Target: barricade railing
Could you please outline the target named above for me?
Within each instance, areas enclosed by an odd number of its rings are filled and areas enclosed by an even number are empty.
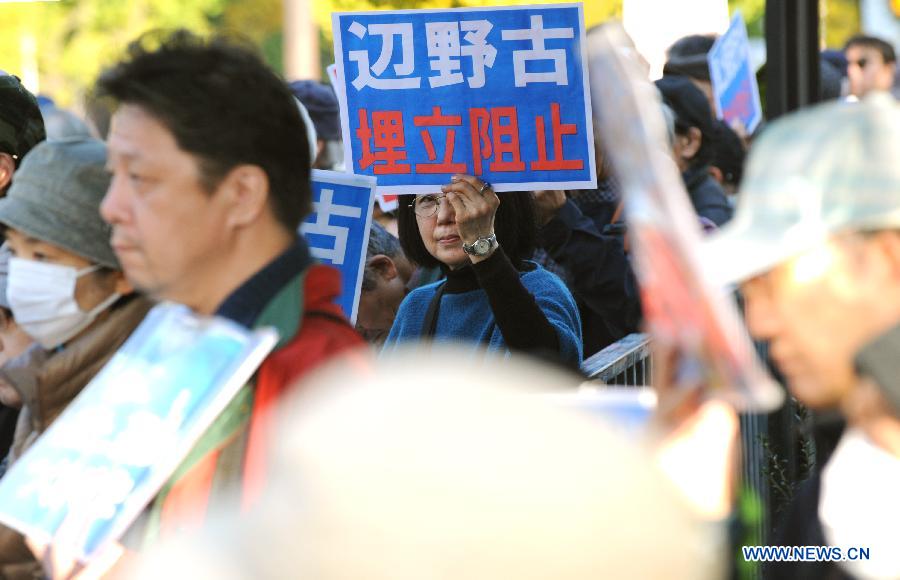
[[[591,380],[597,380],[609,385],[626,386],[642,386],[650,384],[651,374],[650,340],[646,334],[639,334],[635,333],[627,336],[612,344],[586,359],[581,368]]]
[[[741,475],[745,488],[745,496],[749,493],[751,503],[756,503],[758,507],[749,517],[746,513],[741,515],[746,527],[745,534],[759,545],[765,545],[770,537],[768,523],[769,519],[770,487],[767,464],[768,460],[765,442],[768,435],[768,414],[740,414],[740,427],[742,442]],[[618,386],[649,386],[652,380],[652,363],[650,338],[645,334],[631,334],[586,359],[581,368],[590,380]],[[758,568],[752,571],[745,571],[741,576],[745,578],[758,577]],[[748,498],[743,497],[741,509],[745,509]]]

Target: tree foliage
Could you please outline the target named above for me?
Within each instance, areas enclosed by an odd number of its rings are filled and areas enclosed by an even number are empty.
[[[841,48],[847,39],[860,31],[861,23],[859,0],[819,0],[820,26],[820,38],[824,46],[831,48]],[[729,0],[729,7],[732,13],[736,10],[741,11],[747,24],[750,36],[763,37],[766,0]]]
[[[221,19],[228,0],[65,0],[55,3],[0,3],[0,54],[4,55],[0,68],[22,76],[29,65],[20,47],[26,38],[33,38],[37,46],[37,63],[41,81],[40,89],[64,104],[73,104],[90,87],[99,72],[122,55],[128,43],[147,31],[183,27],[202,33],[211,32],[217,19]]]
[[[200,33],[216,31],[241,33],[257,44],[267,59],[277,70],[281,69],[283,0],[63,0],[55,3],[0,2],[0,69],[22,76],[29,65],[27,45],[35,45],[42,92],[48,93],[65,105],[77,104],[102,69],[120,57],[129,42],[146,31],[162,28],[185,27]],[[323,66],[332,62],[331,12],[335,11],[492,6],[540,3],[551,3],[559,0],[316,0],[312,2],[315,20],[321,30],[320,42]],[[837,47],[859,28],[858,0],[822,0],[823,38],[828,46]],[[765,0],[729,0],[730,10],[741,10],[747,23],[751,36],[763,36]],[[584,3],[586,25],[591,26],[609,19],[621,17],[623,0],[589,0]]]

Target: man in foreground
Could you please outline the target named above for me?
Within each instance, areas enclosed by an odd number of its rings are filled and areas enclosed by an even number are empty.
[[[108,141],[112,182],[100,211],[112,229],[112,244],[130,282],[153,298],[183,303],[200,314],[224,316],[249,328],[273,325],[281,335],[278,345],[258,370],[253,384],[245,386],[198,443],[154,501],[140,533],[131,533],[139,548],[146,539],[203,523],[210,500],[224,488],[238,488],[243,507],[253,504],[266,481],[266,448],[272,434],[269,417],[291,384],[321,362],[362,342],[334,302],[340,288],[338,271],[314,263],[297,228],[311,208],[310,151],[306,129],[290,90],[252,50],[218,39],[206,41],[180,30],[149,49],[144,38],[131,46],[128,58],[105,72],[98,81],[98,92],[118,102]]]
[[[861,348],[900,322],[900,174],[896,161],[900,156],[900,108],[890,96],[875,94],[858,104],[833,103],[808,110],[773,123],[753,146],[734,221],[706,241],[704,262],[720,283],[741,283],[749,332],[758,340],[768,341],[772,359],[784,375],[792,395],[815,412],[841,411],[851,420],[831,461],[817,471],[798,493],[787,519],[785,545],[824,545],[871,548],[871,561],[850,563],[854,573],[864,577],[897,577],[900,573],[891,537],[877,521],[893,521],[885,510],[896,504],[893,491],[900,483],[900,470],[894,482],[880,476],[892,472],[867,461],[879,443],[863,434],[854,414],[847,411],[864,386],[854,362]],[[833,562],[782,562],[772,567],[773,578],[812,578],[843,577]],[[853,480],[852,496],[832,491],[846,488],[848,477]],[[846,518],[850,509],[854,518],[872,524],[859,526]],[[889,576],[868,575],[874,569],[889,570]]]

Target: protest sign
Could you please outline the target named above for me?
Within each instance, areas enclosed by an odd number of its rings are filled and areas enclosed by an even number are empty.
[[[0,481],[0,521],[37,541],[66,549],[84,562],[122,534],[147,505],[208,428],[232,400],[277,342],[277,333],[270,329],[251,332],[233,322],[218,318],[197,317],[185,306],[165,304],[154,307],[130,338],[36,443]]]
[[[335,52],[346,163],[352,173],[377,176],[379,193],[435,193],[455,174],[473,174],[493,183],[495,191],[596,188],[596,171],[585,53],[583,16],[581,4],[556,5],[342,13],[333,14]]]
[[[399,208],[399,196],[395,194],[377,194],[377,201],[382,212],[388,212],[396,210]]]
[[[640,284],[644,317],[653,342],[678,353],[678,366],[673,375],[683,384],[703,387],[707,395],[728,401],[741,411],[771,411],[782,403],[783,393],[765,372],[760,364],[735,306],[704,274],[700,261],[701,227],[669,148],[659,91],[647,79],[636,58],[633,44],[621,28],[611,25],[590,36],[591,77],[598,80],[591,88],[600,128],[608,141],[615,144],[608,152],[621,187],[636,273]]]
[[[341,292],[337,301],[350,321],[355,324],[356,315],[364,270],[375,192],[375,178],[323,170],[312,170],[312,183],[314,211],[301,225],[299,229],[309,244],[312,256],[341,270]]]
[[[745,23],[740,13],[736,13],[727,31],[717,39],[708,54],[709,66],[717,116],[731,126],[738,122],[743,125],[748,135],[752,133],[762,120],[762,110],[756,78],[750,59],[750,46]]]
[[[346,109],[342,102],[344,96],[344,92],[342,88],[336,64],[333,63],[326,68],[326,73],[338,100],[340,110],[342,111]]]

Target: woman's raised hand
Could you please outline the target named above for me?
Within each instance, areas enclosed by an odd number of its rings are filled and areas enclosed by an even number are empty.
[[[460,238],[466,244],[471,244],[480,238],[488,237],[494,233],[494,220],[500,201],[490,184],[475,177],[467,175],[454,175],[451,179],[451,183],[442,187],[442,191],[446,194],[446,199],[451,205],[455,212],[455,218]]]

